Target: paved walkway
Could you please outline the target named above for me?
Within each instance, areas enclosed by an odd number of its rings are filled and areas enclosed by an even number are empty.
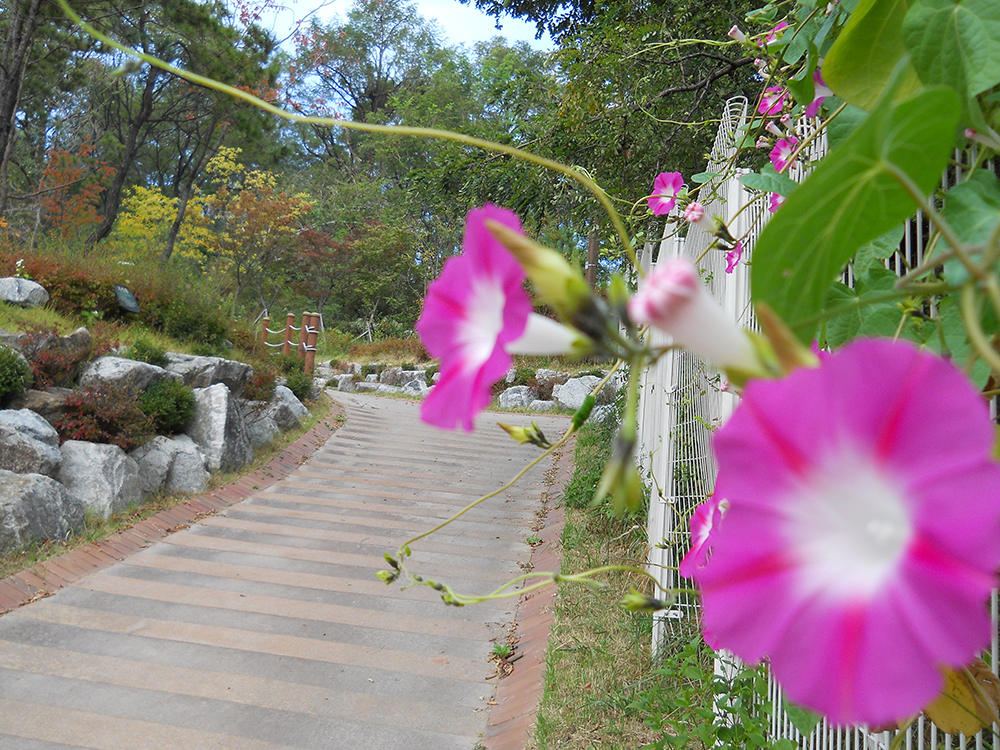
[[[472,607],[445,607],[431,590],[387,587],[373,577],[385,552],[504,482],[536,455],[535,449],[519,448],[486,417],[474,435],[438,432],[419,423],[415,403],[339,393],[348,421],[297,468],[295,459],[316,446],[316,430],[270,465],[288,476],[275,482],[266,471],[155,517],[124,534],[0,582],[0,610],[16,606],[0,618],[0,748],[293,748],[434,750],[521,747],[539,693],[549,593],[518,604],[515,599]],[[559,532],[551,517],[540,531],[537,513],[551,497],[552,463],[533,469],[512,492],[483,504],[448,529],[414,547],[413,569],[467,591],[482,592],[517,574],[532,554],[524,540],[535,533],[550,541]],[[496,694],[489,654],[494,642],[505,642],[516,613],[523,624],[514,672]],[[568,420],[554,417],[537,419],[547,434],[559,434]],[[552,566],[552,552],[543,545],[534,560]],[[528,418],[504,414],[505,422],[526,423]],[[19,607],[17,598],[42,597]]]

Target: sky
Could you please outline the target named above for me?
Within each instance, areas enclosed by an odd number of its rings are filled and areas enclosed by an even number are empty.
[[[502,30],[495,29],[495,20],[478,10],[473,4],[464,5],[455,0],[413,0],[419,12],[427,19],[436,21],[442,27],[447,42],[453,45],[463,44],[470,48],[475,42],[487,40],[498,35],[504,36],[510,41],[524,41],[539,49],[549,50],[554,46],[547,34],[541,40],[535,40],[535,25],[516,19],[504,18],[501,22]],[[288,8],[280,13],[274,27],[275,34],[280,38],[291,30],[296,20],[303,18],[321,3],[316,0],[299,0],[288,4]],[[344,18],[352,0],[334,0],[320,9],[317,14],[324,19],[336,17]]]

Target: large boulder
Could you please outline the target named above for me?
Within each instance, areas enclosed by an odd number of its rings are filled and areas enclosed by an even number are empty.
[[[48,303],[50,297],[48,292],[39,283],[19,277],[0,278],[0,300],[21,307],[39,307]]]
[[[84,503],[62,484],[49,477],[38,474],[21,474],[0,470],[0,554],[8,554],[29,543],[49,539],[65,540],[71,532],[81,530],[84,522]]]
[[[138,464],[117,446],[113,445],[71,440],[64,442],[61,448],[62,456],[58,479],[88,507],[104,518],[141,501]]]
[[[564,384],[555,386],[553,390],[553,398],[561,408],[575,411],[581,407],[585,399],[599,382],[600,378],[588,375],[569,379]]]
[[[291,390],[284,386],[277,386],[266,413],[273,418],[278,427],[284,430],[299,428],[302,419],[309,414],[308,410],[294,394]]]
[[[206,466],[206,457],[197,444],[188,435],[179,435],[172,438],[176,451],[173,462],[167,475],[165,489],[168,494],[179,493],[197,494],[205,491],[208,487],[208,483],[211,475]]]
[[[138,479],[141,491],[146,495],[156,495],[163,491],[168,473],[176,453],[176,447],[169,437],[158,436],[127,454],[138,464]]]
[[[402,387],[402,392],[409,395],[419,396],[421,398],[425,397],[429,390],[426,380],[421,373],[421,377],[414,378],[406,383]]]
[[[544,399],[549,399],[555,386],[564,384],[570,379],[570,373],[566,372],[559,372],[551,369],[539,368],[536,372],[535,377],[540,395]]]
[[[346,374],[342,374],[336,377],[337,383],[336,388],[338,391],[351,392],[355,391],[355,383],[356,375],[352,373],[348,373]]]
[[[166,356],[170,363],[165,367],[168,371],[181,377],[185,385],[194,388],[203,388],[220,383],[225,384],[234,396],[239,396],[253,375],[252,365],[219,357],[199,356],[168,352]]]
[[[163,436],[159,436],[128,454],[136,461],[139,468],[139,481],[141,489],[147,495],[202,492],[207,488],[210,474],[205,467],[205,458],[195,442],[188,435],[181,435],[171,439]]]
[[[219,383],[208,387],[194,389],[196,405],[194,418],[185,431],[204,452],[210,471],[234,471],[253,461],[254,453],[242,414],[226,385]]]
[[[56,430],[42,417],[27,409],[0,411],[0,469],[20,474],[42,474],[51,477],[57,477],[62,456],[59,448],[59,439]]]
[[[251,444],[255,448],[268,444],[280,434],[280,430],[273,418],[267,411],[268,402],[237,399],[237,403],[246,425]]]
[[[84,388],[109,383],[139,394],[155,382],[168,378],[181,381],[180,376],[165,369],[148,363],[112,356],[104,356],[95,360],[86,367],[80,377],[80,386]]]
[[[501,393],[498,400],[500,408],[525,408],[529,406],[532,401],[536,400],[539,396],[538,391],[528,386],[512,386]]]

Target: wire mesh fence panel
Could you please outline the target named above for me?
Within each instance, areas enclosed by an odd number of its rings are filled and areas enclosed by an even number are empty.
[[[693,590],[693,583],[679,577],[676,568],[690,546],[688,518],[713,489],[716,469],[711,450],[711,434],[734,410],[737,398],[727,392],[721,375],[688,351],[670,350],[644,374],[640,392],[638,458],[652,488],[648,522],[650,571],[664,587]],[[671,259],[681,257],[697,260],[709,291],[738,322],[752,329],[756,327],[751,307],[747,261],[751,260],[754,243],[769,216],[767,196],[748,192],[739,182],[740,171],[728,168],[747,117],[747,100],[738,97],[727,102],[706,172],[716,174],[701,192],[706,214],[722,217],[734,237],[743,239],[743,262],[727,274],[724,252],[710,247],[715,238],[695,225],[688,226],[685,238],[672,234],[645,248],[641,263],[648,272]],[[804,730],[796,726],[784,704],[781,686],[769,679],[770,729],[772,739],[789,739],[805,750],[888,750],[898,731],[869,732],[862,728],[829,726],[825,719]],[[906,730],[900,745],[908,750],[971,749],[1000,749],[1000,731],[996,724],[972,737],[945,733],[923,715]],[[922,265],[934,242],[929,221],[919,213],[898,230],[898,248],[882,263],[899,277]],[[698,615],[698,599],[693,593],[680,593],[671,607],[658,613],[653,632],[654,651],[672,629],[684,622],[688,631]],[[825,156],[827,145],[825,133],[814,133],[808,123],[796,127],[795,137],[806,144],[799,161],[788,170],[792,178],[800,182],[808,173],[809,163]],[[956,151],[956,158],[941,177],[945,191],[966,177],[970,168]],[[995,625],[990,653],[984,656],[997,672],[999,636]],[[669,346],[670,337],[655,331],[650,334],[653,346]],[[853,287],[853,268],[848,264],[842,280]],[[991,601],[993,622],[999,622],[996,592]],[[887,241],[897,243],[895,233]]]

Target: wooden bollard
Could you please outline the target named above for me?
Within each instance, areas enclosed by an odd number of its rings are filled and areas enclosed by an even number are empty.
[[[261,344],[263,348],[264,346],[266,352],[266,347],[268,340],[270,320],[269,317],[265,317],[262,319],[261,338]]]
[[[282,350],[282,355],[287,356],[291,353],[291,344],[295,317],[293,313],[289,313],[286,317],[286,325]]]
[[[306,353],[306,348],[308,325],[311,314],[307,311],[302,312],[300,338],[298,348],[298,355],[300,358],[304,358]]]
[[[315,364],[316,348],[318,337],[319,313],[311,313],[309,317],[308,338],[307,336],[305,355],[305,372],[311,375]]]

